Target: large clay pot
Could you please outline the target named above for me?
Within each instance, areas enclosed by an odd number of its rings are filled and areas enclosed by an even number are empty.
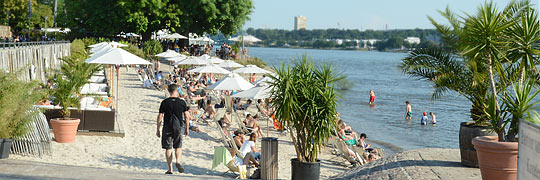
[[[460,124],[459,139],[459,143],[461,159],[461,164],[468,167],[473,167],[477,168],[478,164],[477,153],[472,143],[472,139],[478,136],[492,136],[497,134],[489,130],[487,126],[478,126],[471,122],[462,122]]]
[[[487,180],[497,179],[498,180],[517,180],[518,142],[498,142],[498,136],[480,136],[473,139],[472,142],[476,149],[478,158],[479,166],[481,171],[482,179]]]
[[[80,122],[80,119],[70,118],[58,118],[54,119],[50,119],[52,120],[50,122],[53,130],[55,141],[59,143],[69,143],[74,142],[75,138],[75,136],[77,133],[77,129]]]

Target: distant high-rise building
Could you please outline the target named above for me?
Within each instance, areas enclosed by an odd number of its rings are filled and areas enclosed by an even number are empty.
[[[294,21],[294,28],[295,30],[306,29],[306,17],[304,16],[295,16]]]

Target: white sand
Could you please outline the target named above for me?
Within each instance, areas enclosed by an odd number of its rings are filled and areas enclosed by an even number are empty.
[[[78,135],[74,143],[63,144],[52,142],[52,148],[53,152],[51,156],[37,157],[26,157],[13,155],[9,158],[60,164],[129,170],[140,172],[164,173],[167,169],[164,152],[161,148],[160,139],[155,136],[156,124],[156,119],[160,102],[164,97],[164,92],[142,88],[142,83],[138,80],[134,67],[127,73],[125,68],[121,68],[119,111],[119,119],[123,124],[125,132],[125,137],[86,136]],[[235,178],[231,173],[221,176],[228,169],[222,166],[210,171],[213,158],[214,147],[223,145],[215,124],[210,125],[197,123],[195,124],[208,133],[201,133],[191,132],[189,137],[184,138],[182,163],[186,171],[186,175],[207,175],[226,178]],[[270,129],[270,136],[279,138],[279,179],[290,179],[291,175],[290,159],[296,157],[294,148],[288,134],[280,136],[274,131]],[[329,153],[329,147],[320,156],[321,162],[321,178],[327,178],[333,176],[348,169],[343,159]],[[263,131],[266,136],[266,122],[262,121],[258,123],[263,127]],[[259,141],[257,148],[261,147]],[[161,68],[169,68],[165,66]]]

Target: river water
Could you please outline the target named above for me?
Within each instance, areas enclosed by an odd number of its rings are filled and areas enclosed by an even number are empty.
[[[397,149],[402,149],[406,150],[431,147],[448,148],[458,148],[460,122],[468,120],[468,114],[471,104],[468,100],[454,93],[450,93],[436,100],[431,99],[433,88],[429,82],[411,78],[401,72],[398,67],[401,60],[407,53],[394,53],[367,51],[326,50],[304,49],[266,48],[250,47],[250,56],[258,57],[271,65],[278,65],[298,56],[307,53],[317,63],[321,62],[332,63],[354,83],[354,87],[342,93],[342,97],[339,102],[338,110],[346,123],[352,126],[355,131],[366,133],[369,140]],[[420,119],[423,112],[434,112],[437,118],[437,125],[420,126]],[[406,121],[404,117],[405,113],[405,101],[410,101],[414,113],[411,121]],[[374,90],[376,97],[374,107],[368,104],[370,88]]]

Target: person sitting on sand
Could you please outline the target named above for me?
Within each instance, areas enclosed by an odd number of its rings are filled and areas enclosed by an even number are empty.
[[[428,117],[427,116],[427,112],[424,112],[422,118],[421,116],[421,120],[420,124],[423,125],[427,125]]]
[[[339,126],[340,129],[338,133],[339,138],[343,140],[347,145],[357,145],[357,141],[355,137],[352,133],[345,130],[346,125],[345,123],[341,123]]]
[[[239,158],[237,155],[237,150],[233,148],[232,150],[231,148],[231,155],[234,155],[234,163],[236,166],[245,165],[250,165],[259,166],[259,164],[257,160],[253,157],[251,153],[246,154],[243,159]]]
[[[367,160],[368,162],[372,162],[378,159],[379,159],[381,158],[377,155],[373,153],[370,153],[368,156]]]
[[[366,143],[365,140],[367,139],[367,135],[365,133],[361,133],[360,137],[359,144],[364,150],[368,149],[372,146],[371,145]]]
[[[250,120],[249,119],[246,126],[248,127],[246,128],[251,128],[253,131],[254,132],[261,137],[264,137],[262,133],[261,129],[257,122],[258,120],[258,115],[253,116]]]
[[[249,140],[244,141],[241,148],[239,150],[242,155],[245,156],[248,154],[251,154],[251,157],[252,155],[254,159],[260,159],[261,155],[260,151],[256,148],[257,136],[255,133],[251,133],[250,136]]]
[[[253,100],[248,99],[245,104],[243,104],[237,109],[242,110],[246,110],[251,105],[252,101]]]
[[[209,114],[207,116],[208,119],[213,119],[215,117],[216,113],[216,111],[214,107],[211,103],[211,100],[207,100],[207,104],[205,108],[205,113]]]
[[[412,118],[412,108],[409,102],[409,101],[404,102],[406,103],[406,112],[405,119],[407,120],[411,120]]]
[[[243,131],[239,130],[238,130],[234,132],[234,136],[235,135],[233,139],[235,144],[236,144],[237,148],[241,148],[246,139]]]
[[[432,124],[436,124],[436,117],[434,113],[432,112],[430,112],[431,118],[432,118],[431,123]]]

